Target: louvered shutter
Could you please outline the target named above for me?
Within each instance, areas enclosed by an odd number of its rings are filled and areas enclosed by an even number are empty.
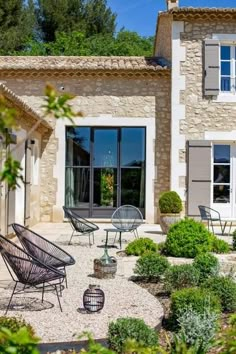
[[[25,207],[24,220],[24,224],[25,226],[29,226],[30,220],[30,203],[31,183],[31,152],[30,141],[26,141],[25,150],[25,179],[24,183],[25,189]]]
[[[211,160],[212,146],[211,141],[204,141],[201,140],[197,141],[188,141],[188,167],[187,171],[188,175],[187,207],[187,214],[190,216],[199,216],[198,205],[210,206],[211,188]]]
[[[209,95],[214,96],[218,95],[220,89],[219,85],[220,79],[219,74],[220,76],[220,67],[219,42],[216,40],[205,40],[205,60],[204,64],[205,68],[204,72],[205,76],[204,83],[204,91],[205,95]]]

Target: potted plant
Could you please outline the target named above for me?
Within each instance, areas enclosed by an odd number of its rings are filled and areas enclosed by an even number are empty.
[[[159,201],[160,217],[160,225],[162,230],[165,235],[168,231],[170,226],[175,223],[181,219],[180,213],[182,210],[182,202],[180,196],[174,191],[169,191],[161,194]]]

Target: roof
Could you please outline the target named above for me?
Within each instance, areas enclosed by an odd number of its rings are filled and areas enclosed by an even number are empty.
[[[84,56],[23,56],[0,56],[0,71],[12,70],[11,71],[17,70],[46,71],[56,70],[59,71],[79,71],[83,72],[90,71],[130,71],[162,71],[168,69],[166,62],[164,66],[162,59],[161,58],[151,57],[124,57],[116,56],[106,57],[102,56],[98,57],[92,56],[88,57]]]
[[[181,7],[175,7],[170,10],[165,12],[160,12],[159,14],[160,16],[165,15],[172,15],[174,20],[196,19],[205,20],[222,20],[220,19],[229,20],[236,20],[236,8],[207,8]]]
[[[48,128],[52,129],[50,125],[46,122],[42,116],[38,113],[23,100],[18,96],[11,90],[6,86],[4,84],[0,83],[0,93],[2,93],[4,97],[5,97],[17,107],[21,110],[29,115],[37,121],[40,121],[42,125]]]

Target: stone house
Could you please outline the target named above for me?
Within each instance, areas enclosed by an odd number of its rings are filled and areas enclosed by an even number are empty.
[[[133,204],[140,208],[147,222],[158,222],[158,200],[161,192],[172,189],[179,193],[184,202],[186,215],[197,216],[199,204],[212,206],[226,216],[235,216],[236,187],[234,183],[236,171],[236,131],[235,125],[236,101],[235,87],[236,73],[236,9],[180,8],[177,0],[167,0],[168,11],[159,13],[153,58],[135,57],[0,57],[0,81],[3,92],[10,92],[12,106],[21,101],[22,130],[14,134],[25,136],[35,120],[41,121],[38,129],[27,140],[26,147],[30,146],[30,158],[27,159],[27,148],[19,157],[25,167],[25,160],[31,160],[31,176],[23,188],[15,193],[15,200],[13,216],[8,213],[12,209],[11,196],[6,192],[1,195],[1,233],[7,232],[7,227],[13,219],[28,226],[38,221],[63,221],[62,205],[73,207],[83,216],[95,219],[109,219],[116,207],[123,204]],[[84,117],[75,118],[73,126],[69,121],[48,119],[42,120],[41,110],[45,85],[48,81],[60,91],[70,92],[75,96],[72,102],[74,109],[84,111]],[[5,209],[6,199],[11,208]]]

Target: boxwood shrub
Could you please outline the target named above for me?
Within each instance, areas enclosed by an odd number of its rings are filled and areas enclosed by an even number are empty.
[[[140,256],[148,252],[157,252],[158,248],[158,246],[154,241],[149,238],[139,238],[129,243],[126,248],[125,251],[127,255],[131,255]]]
[[[194,258],[198,253],[204,252],[211,251],[212,247],[213,239],[212,235],[203,224],[192,219],[186,218],[171,226],[168,233],[165,245],[167,254],[171,256],[178,257]]]
[[[32,326],[26,322],[23,318],[19,317],[20,318],[14,317],[0,316],[0,328],[4,327],[5,328],[9,329],[12,333],[14,333],[18,332],[20,328],[25,327],[27,328],[29,334],[33,337],[35,336],[35,332]]]
[[[228,243],[223,240],[216,238],[218,237],[213,237],[212,252],[219,253],[229,253],[230,251],[230,247]]]
[[[180,196],[174,191],[169,191],[161,194],[159,201],[159,208],[161,213],[169,213],[173,214],[180,213],[182,210],[182,202]]]
[[[220,313],[221,311],[220,299],[212,292],[207,289],[199,288],[184,288],[186,289],[177,290],[171,294],[171,317],[175,325],[178,323],[178,319],[189,307],[198,313],[203,314],[207,309],[211,312]]]
[[[192,265],[190,264],[183,264],[181,265],[175,265],[171,267],[166,271],[165,276],[164,284],[166,290],[171,292],[174,290],[176,290],[188,287],[193,287],[198,285],[200,274],[199,270]]]
[[[200,273],[200,280],[199,278],[200,283],[206,280],[207,278],[218,275],[219,271],[219,262],[217,258],[213,255],[210,253],[204,253],[197,255],[195,259],[194,258],[193,266],[197,268]]]
[[[155,253],[147,253],[149,254],[145,254],[138,259],[135,266],[134,273],[145,278],[147,278],[150,280],[157,280],[162,276],[163,276],[166,270],[168,269],[170,265],[166,257],[160,255]]]
[[[134,318],[119,318],[114,322],[110,322],[108,330],[108,341],[109,347],[117,353],[122,353],[124,350],[124,345],[127,339],[134,339],[139,343],[143,345],[143,347],[152,347],[158,345],[158,339],[157,332],[146,324],[143,320]]]
[[[225,277],[215,276],[217,277],[212,277],[206,280],[202,285],[202,287],[210,290],[216,294],[220,299],[222,308],[224,311],[235,312],[236,312],[236,283],[229,277]]]

